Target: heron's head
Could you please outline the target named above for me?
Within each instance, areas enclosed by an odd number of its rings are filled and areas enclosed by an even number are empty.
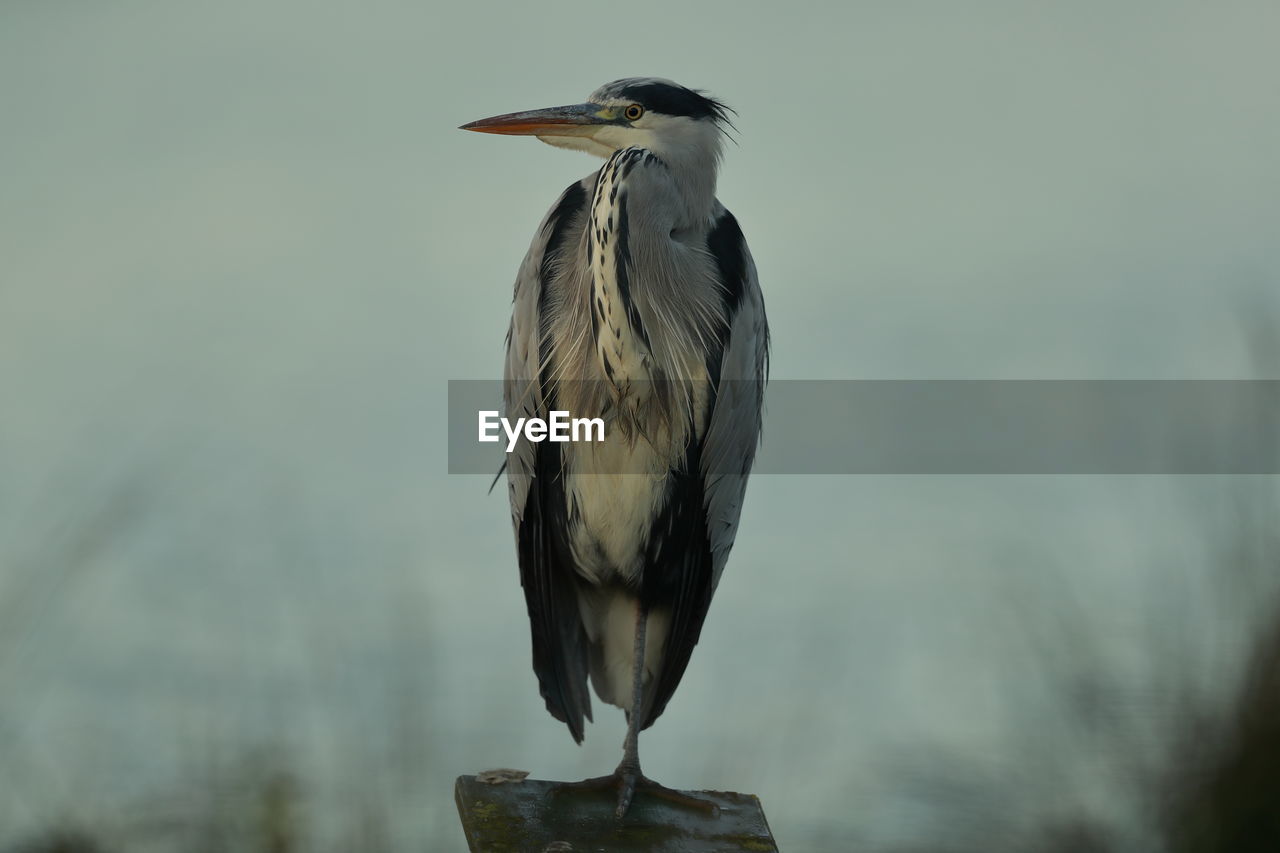
[[[730,110],[722,103],[702,93],[659,78],[625,78],[604,85],[591,94],[586,103],[506,114],[465,124],[460,129],[508,135],[531,135],[554,146],[584,151],[604,157],[621,148],[642,147],[662,156],[680,160],[707,157],[717,160]]]

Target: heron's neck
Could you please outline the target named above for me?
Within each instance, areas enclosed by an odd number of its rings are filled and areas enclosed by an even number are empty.
[[[715,201],[717,175],[720,158],[720,143],[717,131],[711,139],[675,139],[653,146],[652,151],[666,163],[672,175],[684,209],[678,219],[685,228],[709,225]]]

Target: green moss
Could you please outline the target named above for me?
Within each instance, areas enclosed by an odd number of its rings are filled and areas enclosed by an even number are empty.
[[[487,803],[476,800],[469,809],[471,815],[478,821],[487,823],[500,815],[500,809],[496,803]]]

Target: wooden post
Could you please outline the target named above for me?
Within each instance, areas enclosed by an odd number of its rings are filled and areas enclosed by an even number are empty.
[[[717,803],[721,814],[713,816],[638,793],[627,815],[620,820],[614,815],[615,799],[609,792],[560,787],[554,782],[528,779],[494,784],[480,781],[474,776],[460,776],[455,784],[455,799],[471,853],[633,853],[778,853],[758,798],[753,795],[728,792],[694,791],[684,793]]]

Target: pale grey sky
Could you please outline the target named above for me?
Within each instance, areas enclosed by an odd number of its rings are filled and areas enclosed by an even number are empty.
[[[140,796],[182,775],[164,741],[286,739],[322,774],[358,761],[364,729],[385,720],[368,684],[422,679],[433,732],[446,742],[432,766],[433,819],[449,822],[451,776],[497,763],[528,767],[541,777],[586,776],[612,767],[622,723],[606,708],[580,751],[543,711],[527,663],[527,632],[501,493],[487,499],[480,478],[444,475],[445,379],[496,377],[515,269],[539,219],[564,185],[596,167],[590,158],[525,140],[463,134],[456,125],[498,112],[578,101],[610,78],[655,74],[713,92],[738,110],[739,144],[728,148],[719,195],[741,220],[761,273],[774,334],[777,378],[1226,378],[1252,375],[1239,318],[1280,283],[1280,63],[1274,51],[1280,11],[1274,3],[921,3],[375,4],[333,9],[302,3],[122,4],[8,3],[0,12],[0,153],[0,597],[58,549],[123,484],[138,484],[141,516],[76,579],[47,592],[42,618],[0,663],[0,694],[0,760],[41,766],[39,792],[83,785],[109,810],[118,768],[128,767]],[[1142,597],[1149,565],[1196,564],[1197,532],[1180,522],[1186,503],[1165,479],[767,478],[753,485],[738,547],[685,685],[646,743],[647,769],[673,783],[757,791],[783,840],[840,822],[837,793],[860,792],[868,839],[908,838],[919,817],[885,806],[873,760],[887,743],[941,742],[998,756],[1009,704],[1010,666],[973,627],[1007,608],[1008,574],[1052,574],[1114,604],[1105,636],[1121,651],[1134,637],[1124,608]],[[41,821],[52,807],[0,801],[7,825]],[[412,631],[387,629],[386,607],[405,600]]]

